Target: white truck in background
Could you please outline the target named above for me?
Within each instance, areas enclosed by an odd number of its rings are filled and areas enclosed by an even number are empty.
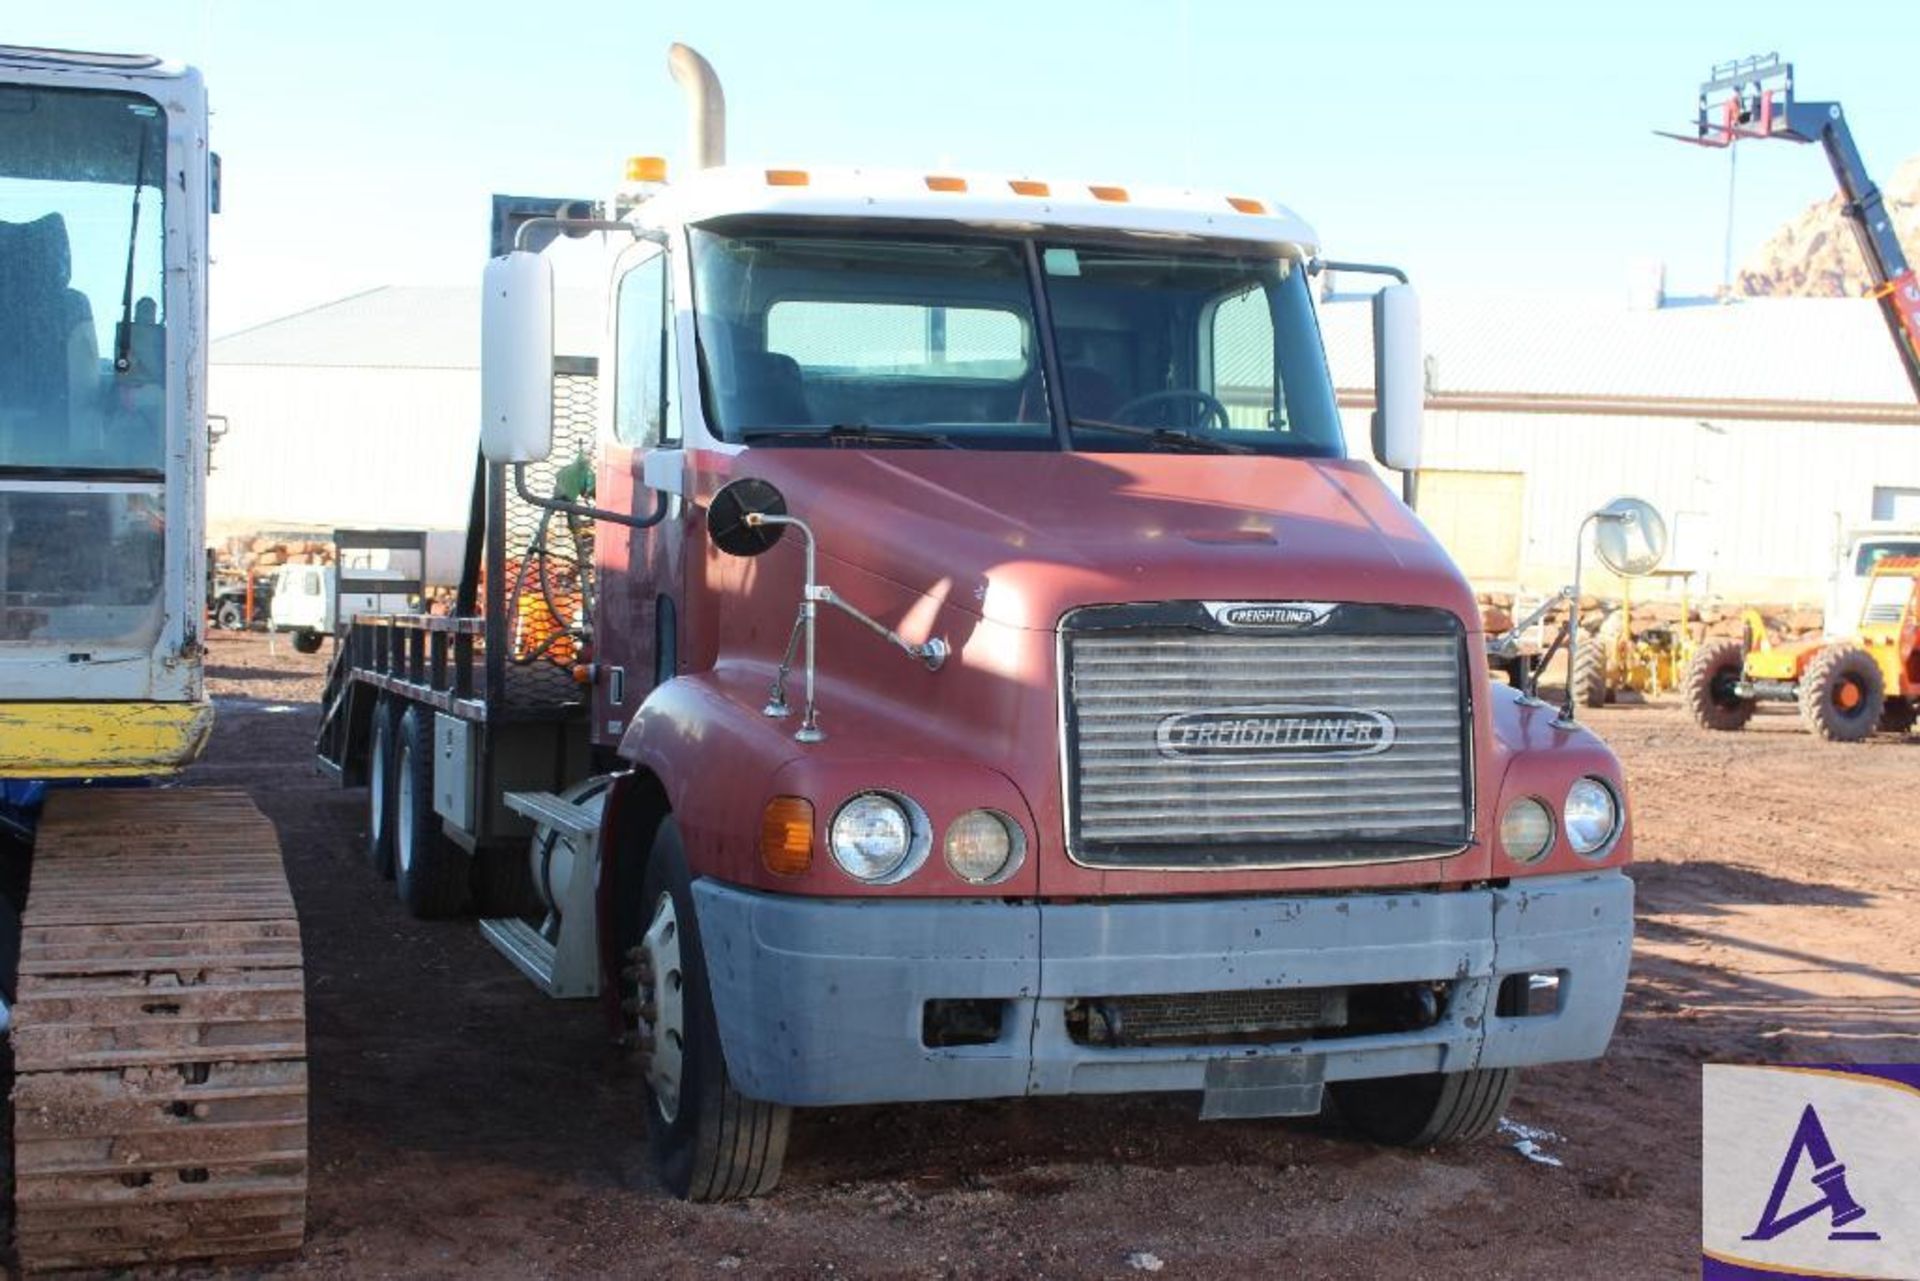
[[[1874,565],[1888,556],[1920,556],[1920,528],[1910,524],[1877,523],[1854,528],[1844,535],[1829,584],[1823,619],[1824,634],[1828,637],[1853,635],[1864,606],[1868,584]]]
[[[424,611],[426,594],[433,588],[458,585],[465,533],[441,530],[336,530],[334,536],[339,566],[304,564],[283,565],[276,574],[269,617],[270,632],[291,632],[295,649],[302,653],[317,653],[326,637],[338,634],[356,615],[410,613]]]

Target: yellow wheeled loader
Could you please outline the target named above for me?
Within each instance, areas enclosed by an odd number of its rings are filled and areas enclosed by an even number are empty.
[[[1673,626],[1657,625],[1634,631],[1631,577],[1623,579],[1621,608],[1604,622],[1594,640],[1581,648],[1572,676],[1572,688],[1580,704],[1595,708],[1613,701],[1623,689],[1645,696],[1677,690],[1696,649],[1690,626],[1691,604],[1688,586],[1693,572],[1685,570],[1656,570],[1645,576],[1678,581],[1680,621]]]
[[[1772,645],[1750,618],[1746,637],[1719,640],[1702,646],[1688,668],[1683,692],[1694,718],[1706,729],[1728,731],[1744,728],[1762,701],[1796,702],[1806,729],[1827,742],[1862,741],[1877,731],[1906,734],[1920,713],[1920,557],[1888,557],[1873,567],[1855,636],[1844,640]]]

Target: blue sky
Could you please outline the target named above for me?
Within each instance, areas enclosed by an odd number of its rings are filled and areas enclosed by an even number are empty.
[[[847,163],[1020,171],[1043,177],[1191,184],[1281,199],[1316,224],[1330,255],[1402,263],[1429,292],[1562,289],[1588,295],[1621,292],[1632,261],[1664,259],[1672,292],[1707,292],[1719,280],[1727,212],[1728,157],[1656,139],[1650,130],[1684,126],[1710,63],[1776,48],[1795,61],[1802,97],[1841,99],[1870,164],[1883,179],[1920,146],[1913,82],[1886,51],[1920,48],[1920,5],[1884,0],[1832,8],[1795,4],[1297,4],[1179,0],[725,3],[666,5],[225,0],[71,1],[8,14],[5,41],[156,52],[200,64],[211,88],[227,205],[214,230],[213,328],[220,333],[381,283],[457,283],[478,278],[491,192],[593,196],[611,187],[627,154],[682,155],[685,121],[663,58],[670,40],[687,40],[713,60],[728,87],[732,159],[797,164]],[[1734,235],[1736,263],[1785,218],[1833,189],[1819,150],[1769,142],[1741,147]]]

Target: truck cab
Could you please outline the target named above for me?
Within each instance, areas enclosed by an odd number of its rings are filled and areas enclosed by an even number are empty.
[[[705,1200],[771,1187],[792,1106],[1184,1089],[1215,1119],[1313,1112],[1329,1089],[1363,1133],[1415,1145],[1475,1136],[1492,1128],[1522,1066],[1600,1055],[1618,1015],[1631,944],[1630,825],[1618,762],[1587,729],[1489,676],[1479,615],[1467,580],[1371,463],[1349,456],[1315,316],[1316,233],[1265,198],[1002,175],[717,167],[648,193],[625,218],[576,225],[615,244],[606,341],[598,357],[603,451],[590,506],[551,497],[552,510],[593,514],[591,634],[581,633],[586,732],[606,773],[572,829],[561,797],[517,802],[554,839],[590,830],[599,975],[646,1067],[653,1153],[670,1187]],[[554,372],[552,283],[541,255],[517,251],[488,268],[482,440],[489,459],[515,472],[550,453]],[[1376,459],[1395,470],[1417,466],[1420,360],[1412,291],[1389,285],[1376,304]]]

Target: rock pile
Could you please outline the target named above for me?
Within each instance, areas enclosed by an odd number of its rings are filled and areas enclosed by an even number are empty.
[[[1696,640],[1703,638],[1737,637],[1743,634],[1745,609],[1758,609],[1775,644],[1819,638],[1824,626],[1823,610],[1776,603],[1751,605],[1743,602],[1708,601],[1691,603],[1687,617]],[[1654,628],[1673,628],[1681,622],[1681,608],[1676,600],[1633,601],[1631,615],[1636,636]],[[1482,592],[1477,595],[1484,630],[1490,637],[1510,629],[1516,620],[1516,602],[1510,593]],[[1582,627],[1590,636],[1607,627],[1618,628],[1619,600],[1589,595],[1582,600]],[[1553,628],[1563,624],[1564,609],[1552,610],[1542,628],[1543,635],[1550,636]],[[1524,616],[1538,600],[1522,599],[1517,616]]]
[[[1851,229],[1842,214],[1838,194],[1812,205],[1778,229],[1740,269],[1734,285],[1735,293],[1752,296],[1859,297],[1868,287],[1866,270]],[[1920,154],[1905,160],[1881,186],[1898,236],[1910,257],[1920,255]]]

